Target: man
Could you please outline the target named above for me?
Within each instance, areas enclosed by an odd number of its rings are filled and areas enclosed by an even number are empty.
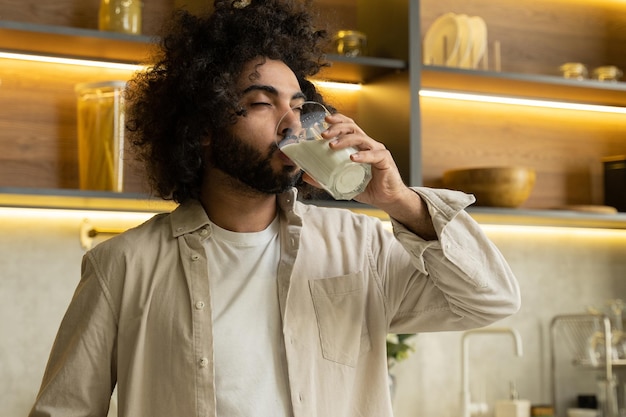
[[[312,29],[308,12],[287,0],[255,0],[217,3],[211,17],[196,17],[180,12],[161,43],[162,53],[154,67],[134,78],[129,91],[129,129],[158,194],[181,203],[173,213],[159,215],[142,225],[95,247],[84,256],[81,281],[60,328],[31,416],[105,416],[113,388],[117,385],[120,417],[218,416],[222,417],[265,416],[383,417],[393,415],[387,386],[386,334],[467,329],[486,325],[512,314],[519,308],[519,286],[502,256],[463,209],[474,199],[459,192],[405,187],[390,153],[349,118],[337,113],[326,118],[330,126],[325,135],[333,148],[357,147],[352,160],[372,165],[372,180],[357,200],[386,211],[393,220],[394,234],[385,231],[378,220],[342,209],[320,208],[298,202],[295,189],[302,172],[275,147],[277,123],[283,114],[306,100],[324,101],[307,78],[321,69],[323,33]]]

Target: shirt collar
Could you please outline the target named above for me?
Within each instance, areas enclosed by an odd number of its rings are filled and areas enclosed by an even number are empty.
[[[171,214],[171,225],[173,237],[178,237],[184,234],[193,232],[209,225],[209,219],[201,203],[197,200],[188,200],[178,206]]]
[[[178,237],[187,233],[191,233],[209,225],[209,219],[202,205],[198,200],[191,199],[179,205],[171,214],[171,225],[173,237]],[[293,188],[277,196],[277,200],[280,210],[285,213],[300,216],[301,207],[296,204],[297,196],[297,190]]]
[[[297,191],[296,187],[291,189],[277,196],[277,199],[279,207],[283,212],[288,213],[293,211],[296,209]]]

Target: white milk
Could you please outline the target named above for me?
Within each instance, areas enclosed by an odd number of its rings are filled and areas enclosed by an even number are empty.
[[[282,146],[281,151],[319,183],[336,199],[349,200],[364,191],[371,177],[371,168],[369,164],[361,164],[353,162],[349,157],[358,150],[352,148],[336,150],[331,149],[328,140],[307,140]]]

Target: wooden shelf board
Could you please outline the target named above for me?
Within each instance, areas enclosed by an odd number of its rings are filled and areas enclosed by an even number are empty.
[[[36,189],[0,187],[0,207],[28,208],[68,209],[164,212],[170,211],[177,206],[174,202],[151,198],[145,195],[137,194],[72,190]],[[470,207],[467,212],[481,224],[563,227],[614,229],[626,229],[626,213],[610,214],[585,213],[581,212],[562,210],[509,209],[504,208]],[[385,220],[389,219],[388,215],[382,211],[360,203],[328,200],[315,200],[306,202],[320,206],[345,208]]]
[[[360,83],[364,84],[389,72],[401,71],[407,69],[407,63],[401,60],[384,58],[360,56],[352,57],[348,57],[340,55],[327,55],[327,59],[331,62],[331,67],[323,69],[317,78],[328,78],[334,81],[343,82]]]
[[[177,206],[174,202],[151,198],[145,195],[137,194],[91,191],[69,190],[12,188],[0,187],[0,207],[25,208],[66,209],[97,210],[103,211],[158,212],[168,212]]]
[[[29,54],[54,56],[138,64],[143,63],[148,59],[152,38],[140,35],[132,35],[94,30],[8,21],[0,21],[0,49],[5,51],[20,52]]]
[[[479,224],[508,225],[560,227],[585,228],[616,229],[626,229],[626,213],[610,214],[587,213],[575,211],[561,210],[521,209],[479,207],[473,206],[467,209],[469,213]],[[310,203],[322,206],[347,208],[354,211],[370,215],[385,220],[389,219],[388,215],[380,210],[375,209],[369,206],[354,202],[343,202],[328,200],[310,201]]]
[[[55,56],[137,64],[146,63],[150,57],[150,50],[156,38],[140,35],[133,35],[95,30],[0,20],[0,50],[39,55]],[[327,56],[332,66],[323,70],[319,77],[340,82],[365,83],[385,73],[407,69],[407,63],[401,60],[375,57],[349,57],[331,54]]]
[[[491,71],[467,70],[446,67],[424,66],[421,75],[421,88],[435,89],[473,93],[510,96],[537,99],[544,99],[623,107],[626,106],[626,82],[602,82],[594,80],[574,80],[556,76],[495,72]]]
[[[579,211],[557,210],[519,209],[476,207],[471,207],[467,210],[475,220],[482,224],[507,225],[560,227],[585,228],[614,229],[626,229],[626,213],[608,214],[577,212]]]

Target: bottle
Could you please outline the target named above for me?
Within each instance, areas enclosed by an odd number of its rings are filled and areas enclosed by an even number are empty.
[[[131,34],[140,34],[142,21],[142,4],[140,0],[101,0],[99,12],[99,30]]]

